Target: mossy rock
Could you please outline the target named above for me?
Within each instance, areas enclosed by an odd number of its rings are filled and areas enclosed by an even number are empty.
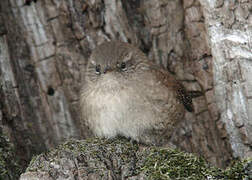
[[[151,179],[159,180],[168,179],[201,179],[244,179],[249,177],[245,164],[249,164],[248,161],[237,161],[232,164],[232,167],[223,170],[209,165],[203,158],[199,158],[192,154],[179,151],[180,150],[158,148],[156,147],[147,147],[134,143],[132,143],[125,139],[121,138],[110,140],[93,138],[95,139],[79,140],[70,140],[55,149],[41,155],[34,157],[27,169],[26,173],[21,176],[21,180],[27,180],[36,177],[40,177],[40,179],[69,179],[73,178],[86,179]]]

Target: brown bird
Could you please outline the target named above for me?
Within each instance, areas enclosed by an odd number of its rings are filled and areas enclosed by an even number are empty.
[[[80,95],[80,104],[82,115],[83,128],[88,126],[96,136],[101,137],[112,138],[116,136],[124,136],[143,143],[161,145],[167,142],[170,136],[176,128],[176,125],[183,119],[185,110],[193,111],[191,98],[187,93],[184,87],[168,72],[148,60],[145,54],[135,47],[127,43],[119,42],[105,42],[97,47],[92,53],[89,60],[82,89]]]

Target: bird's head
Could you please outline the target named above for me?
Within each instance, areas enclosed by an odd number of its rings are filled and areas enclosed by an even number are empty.
[[[131,74],[134,73],[137,67],[140,63],[142,61],[146,59],[144,54],[141,51],[129,44],[121,42],[107,42],[102,44],[95,48],[90,57],[89,62],[87,68],[86,79],[93,82],[98,81],[103,78],[107,76],[113,76],[123,78],[121,77],[126,77]],[[144,57],[139,57],[139,55],[141,55]]]

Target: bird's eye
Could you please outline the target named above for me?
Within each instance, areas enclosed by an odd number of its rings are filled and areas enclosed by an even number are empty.
[[[101,73],[101,66],[100,65],[96,65],[95,70],[96,70],[96,74],[100,75]]]
[[[126,70],[127,68],[126,69],[126,64],[127,63],[123,62],[121,64],[121,68],[120,66],[121,70]]]

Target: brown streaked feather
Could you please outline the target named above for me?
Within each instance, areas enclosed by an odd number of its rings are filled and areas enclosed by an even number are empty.
[[[152,62],[147,59],[145,54],[137,49],[137,54],[134,54],[138,56],[137,58],[139,58],[146,61],[147,64],[149,64],[150,69],[156,73],[154,73],[158,78],[158,79],[162,81],[162,82],[166,87],[171,88],[177,93],[177,97],[184,106],[189,112],[193,112],[194,110],[192,103],[192,98],[191,94],[187,92],[184,86],[178,81],[177,81],[175,77],[167,71],[161,68]],[[126,46],[124,47],[129,47],[133,49],[136,49],[130,45],[126,43],[118,43],[120,44]]]
[[[158,75],[158,79],[160,79],[164,85],[168,88],[172,88],[177,93],[177,97],[188,111],[191,112],[195,111],[194,110],[192,103],[192,96],[187,92],[185,88],[181,83],[177,81],[173,75],[166,71],[161,69],[158,67],[154,65],[150,66],[153,67],[152,70],[153,72],[154,70],[157,77]]]

